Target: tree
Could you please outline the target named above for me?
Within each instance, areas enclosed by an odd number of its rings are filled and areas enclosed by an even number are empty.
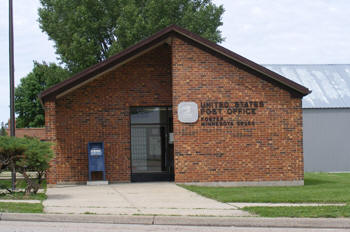
[[[5,126],[5,123],[3,122],[1,122],[0,135],[1,136],[6,136],[7,134]]]
[[[44,118],[44,111],[40,102],[38,98],[38,94],[42,91],[49,87],[62,81],[70,76],[70,72],[55,64],[51,63],[50,64],[34,62],[34,67],[32,71],[26,77],[22,78],[19,85],[15,90],[15,111],[18,116],[16,119],[16,127],[20,128],[27,127],[40,127],[44,126],[45,119]]]
[[[38,141],[38,139],[26,137],[27,138],[21,138],[5,136],[0,136],[0,172],[5,169],[9,168],[11,169],[14,167],[15,170],[22,174],[26,183],[26,187],[25,191],[26,195],[32,193],[36,194],[40,187],[42,182],[42,178],[44,174],[49,167],[49,162],[54,156],[53,152],[51,148],[51,143]],[[29,171],[37,173],[36,179],[33,179],[28,173]]]
[[[25,146],[21,143],[20,143],[18,139],[14,137],[5,136],[1,136],[0,139],[0,172],[6,169],[15,164],[15,163],[23,153],[25,150]]]
[[[30,194],[32,191],[35,195],[37,193],[42,183],[42,178],[44,174],[49,168],[49,161],[53,158],[54,154],[51,148],[51,143],[41,141],[35,138],[27,137],[21,140],[25,148],[25,152],[24,150],[23,155],[16,163],[15,168],[18,172],[22,174],[26,182],[26,187],[25,191],[26,195]],[[29,172],[36,172],[36,180],[33,180],[28,173]]]
[[[24,144],[21,141],[21,140],[15,137],[4,136],[0,136],[0,173],[4,170],[13,170],[14,167],[15,169],[16,162],[20,159],[24,152],[26,148]],[[1,186],[2,189],[5,186]],[[8,191],[12,191],[10,190],[8,189]]]
[[[49,38],[55,42],[56,52],[59,56],[62,63],[71,71],[75,73],[104,60],[115,53],[120,51],[134,44],[140,40],[147,37],[165,27],[172,24],[176,24],[204,37],[214,42],[222,42],[221,31],[217,28],[222,25],[221,17],[224,11],[223,6],[217,6],[209,0],[102,0],[98,1],[94,0],[81,0],[77,1],[67,0],[40,0],[41,4],[41,8],[39,8],[39,21],[41,29],[48,34]]]

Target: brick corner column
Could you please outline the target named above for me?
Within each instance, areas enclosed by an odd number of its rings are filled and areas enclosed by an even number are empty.
[[[54,100],[49,100],[51,101],[47,101],[44,103],[45,113],[45,131],[47,140],[52,143],[52,148],[54,152],[54,157],[50,162],[50,167],[47,173],[46,179],[48,184],[56,184],[57,182],[57,168],[56,170],[57,162],[57,149],[56,144],[57,140],[56,133],[56,104]]]

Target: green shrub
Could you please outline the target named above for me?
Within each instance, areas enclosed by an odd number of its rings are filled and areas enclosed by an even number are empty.
[[[32,192],[36,194],[39,189],[42,182],[42,178],[49,167],[49,161],[53,158],[54,154],[51,148],[51,143],[41,141],[35,138],[25,137],[27,138],[18,138],[14,137],[2,136],[0,139],[0,171],[6,168],[15,168],[15,170],[22,174],[25,180],[26,184],[25,192],[27,195]],[[36,172],[37,176],[36,180],[31,178],[28,173],[29,172]]]
[[[15,165],[15,163],[23,157],[23,155],[26,149],[26,147],[25,143],[23,143],[22,139],[6,136],[0,136],[0,172],[1,172],[6,169],[12,169]]]

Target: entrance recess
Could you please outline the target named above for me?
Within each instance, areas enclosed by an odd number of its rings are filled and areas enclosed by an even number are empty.
[[[170,133],[172,133],[172,114],[171,107],[131,107],[130,111],[131,119],[131,162],[132,170],[131,181],[170,181],[174,179],[173,160],[173,145],[171,139]]]

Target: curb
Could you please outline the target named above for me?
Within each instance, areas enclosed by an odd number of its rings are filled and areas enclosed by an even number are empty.
[[[144,224],[149,225],[153,224],[154,216],[136,216],[102,215],[86,215],[64,214],[47,214],[13,213],[2,213],[0,216],[0,221],[21,221],[44,222],[60,222],[83,223],[93,223],[116,224]]]
[[[172,225],[205,226],[223,226],[227,227],[231,226],[238,227],[264,227],[287,228],[309,228],[350,229],[350,219],[342,218],[269,218],[247,217],[197,217],[175,216],[135,216],[113,215],[85,215],[63,214],[31,214],[9,213],[2,213],[0,216],[0,221],[15,221],[50,222],[91,223],[118,224],[132,224],[155,225]]]

